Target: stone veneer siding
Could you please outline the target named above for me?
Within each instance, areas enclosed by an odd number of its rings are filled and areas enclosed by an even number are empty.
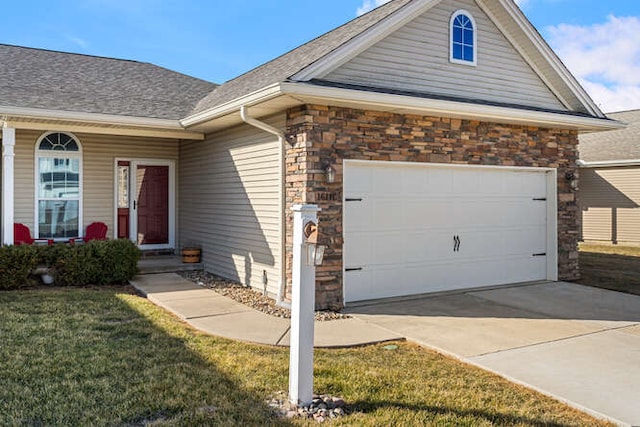
[[[316,305],[318,309],[343,307],[342,279],[343,274],[342,255],[343,242],[342,207],[342,159],[536,167],[549,167],[558,169],[558,211],[559,277],[562,281],[579,279],[577,243],[579,215],[576,194],[565,178],[567,171],[577,175],[577,131],[426,116],[410,115],[315,105],[305,105],[288,110],[286,131],[288,141],[291,145],[286,154],[286,207],[288,212],[286,225],[287,275],[287,294],[290,295],[292,248],[292,224],[291,205],[299,203],[315,203],[323,210],[319,213],[320,243],[328,246],[323,264],[316,269]],[[337,171],[336,183],[326,184],[323,168],[329,160]]]

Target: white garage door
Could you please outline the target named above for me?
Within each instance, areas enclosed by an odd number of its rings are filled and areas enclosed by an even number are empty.
[[[555,174],[549,169],[452,166],[390,162],[346,161],[344,167],[344,302],[548,279],[554,279],[555,263]]]

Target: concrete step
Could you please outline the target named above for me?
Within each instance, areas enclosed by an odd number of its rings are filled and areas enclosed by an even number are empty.
[[[138,271],[140,275],[148,274],[169,273],[187,271],[195,271],[203,269],[203,263],[183,263],[181,256],[169,255],[158,255],[156,256],[148,256],[138,261]]]

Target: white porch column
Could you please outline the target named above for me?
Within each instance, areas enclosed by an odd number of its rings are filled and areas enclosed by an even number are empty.
[[[305,235],[305,226],[310,223],[317,225],[317,212],[321,210],[315,205],[295,205],[291,208],[294,214],[293,223],[293,249],[292,282],[291,320],[290,339],[289,398],[293,404],[305,406],[311,403],[313,395],[313,356],[314,334],[315,291],[315,264],[308,259],[308,250],[310,243]]]
[[[2,167],[2,243],[5,245],[12,245],[14,242],[14,230],[13,226],[14,222],[14,159],[15,155],[14,151],[15,143],[15,128],[9,127],[4,123],[2,130],[2,156],[3,160]]]

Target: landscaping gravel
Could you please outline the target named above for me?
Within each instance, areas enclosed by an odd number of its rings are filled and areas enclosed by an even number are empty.
[[[286,318],[291,318],[291,312],[288,308],[277,306],[274,300],[251,288],[235,282],[227,280],[213,274],[202,271],[189,271],[180,273],[185,278],[192,281],[200,286],[210,288],[216,292],[257,310],[275,317]],[[351,316],[334,311],[315,311],[315,320],[320,321],[326,321],[349,318]]]
[[[325,395],[314,395],[311,403],[307,406],[298,406],[289,402],[287,393],[281,391],[267,400],[267,404],[274,410],[279,417],[286,418],[300,418],[313,419],[319,423],[332,419],[342,417],[348,414],[348,408],[345,402],[342,398]]]

